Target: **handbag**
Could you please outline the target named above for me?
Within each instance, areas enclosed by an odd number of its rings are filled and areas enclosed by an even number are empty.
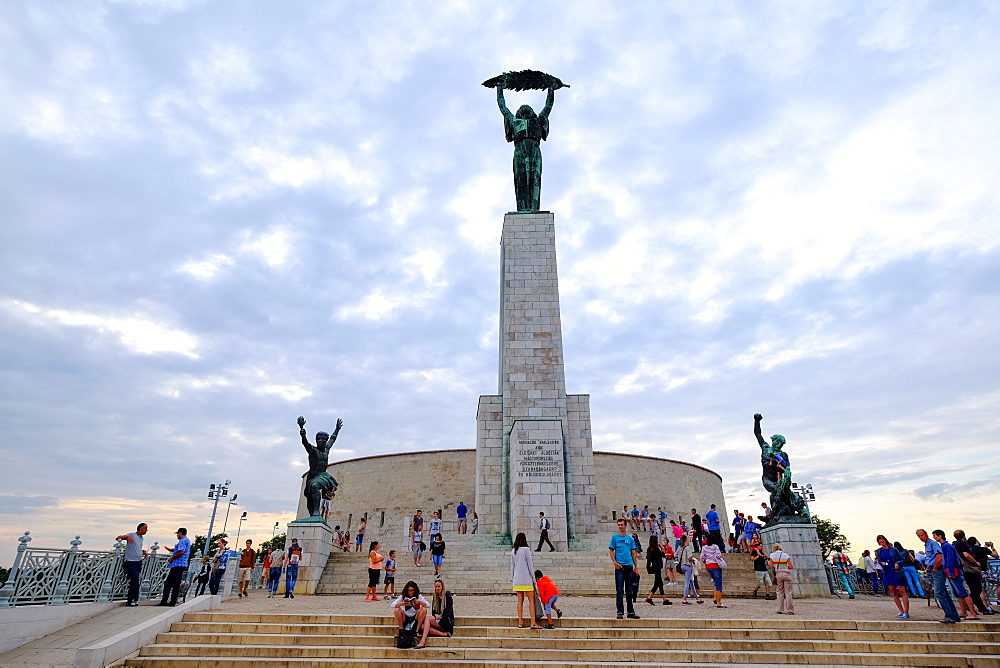
[[[965,573],[976,574],[981,574],[982,570],[981,566],[975,565],[970,562],[963,554],[962,557],[962,564],[961,568]]]
[[[728,566],[725,560],[720,556],[719,558],[718,556],[717,562],[720,568],[724,569],[728,568]]]
[[[944,571],[946,578],[951,579],[956,579],[962,572],[960,568],[946,568],[941,569]]]

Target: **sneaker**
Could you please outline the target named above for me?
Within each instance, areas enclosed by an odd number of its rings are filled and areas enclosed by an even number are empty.
[[[617,613],[616,618],[616,619],[620,620],[625,618],[624,617],[623,613]]]
[[[131,601],[126,603],[126,607],[138,607],[139,605],[138,601]]]
[[[671,601],[664,599],[662,605],[672,605],[673,603]]]
[[[629,613],[627,616],[628,619],[640,619],[640,618],[637,614],[633,613]]]
[[[899,616],[904,619],[909,619],[911,615],[904,613]]]
[[[553,629],[555,628],[553,624],[547,624],[542,627],[545,629]]]
[[[365,602],[371,602],[372,598],[369,596],[365,598]]]
[[[238,598],[242,598],[243,596],[243,594],[242,593],[238,593]]]
[[[898,618],[902,618],[904,615],[903,613],[899,613],[895,616]]]
[[[560,608],[556,611],[557,613],[557,618],[560,619],[562,618],[563,614],[563,613]]]
[[[851,600],[855,599],[855,594],[854,596],[853,594],[849,596],[849,600]]]

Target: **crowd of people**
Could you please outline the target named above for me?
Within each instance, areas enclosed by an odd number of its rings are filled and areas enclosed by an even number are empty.
[[[747,517],[736,509],[731,519],[732,533],[724,540],[721,519],[713,503],[704,518],[692,507],[690,521],[669,519],[661,507],[655,510],[624,507],[608,546],[615,581],[617,618],[640,619],[635,607],[641,590],[639,570],[643,558],[652,581],[644,602],[671,606],[665,587],[682,586],[681,605],[704,604],[698,578],[707,574],[712,583],[712,601],[717,608],[724,608],[724,573],[728,567],[724,553],[748,552],[755,576],[754,599],[763,587],[765,599],[777,600],[777,614],[795,614],[792,593],[793,558],[778,544],[763,546],[759,530],[771,512],[762,504],[763,515]],[[915,551],[878,534],[873,548],[863,550],[856,564],[837,546],[831,557],[833,570],[850,599],[861,593],[891,596],[901,619],[909,619],[910,597],[936,597],[946,623],[980,619],[979,615],[995,615],[989,595],[982,581],[989,559],[1000,558],[992,542],[982,542],[957,528],[949,542],[944,531],[918,529],[914,535],[921,543]],[[414,566],[421,567],[424,552],[430,549],[434,572],[434,593],[429,603],[414,580],[408,581],[397,596],[395,581],[397,562],[395,549],[384,554],[379,541],[371,540],[368,546],[368,578],[365,601],[390,601],[399,629],[398,646],[423,648],[429,636],[449,636],[454,628],[454,600],[442,579],[447,549],[439,510],[426,522],[419,508],[409,522],[407,538]],[[226,538],[219,538],[214,549],[201,559],[200,570],[192,578],[195,594],[218,593],[226,572],[238,558],[238,597],[248,596],[254,566],[261,560],[269,598],[277,595],[283,572],[286,598],[293,598],[302,549],[293,538],[286,549],[270,549],[259,555],[248,538],[241,553],[230,550]],[[535,569],[526,533],[516,534],[510,556],[511,587],[517,596],[517,625],[521,628],[553,628],[552,614],[564,615],[558,606],[559,590],[552,578]],[[138,605],[140,561],[146,554],[141,545],[148,528],[143,522],[131,533],[117,537],[125,542],[124,569],[129,581],[128,606]],[[175,605],[192,547],[183,527],[169,557],[169,569],[160,605]],[[352,544],[349,532],[334,527],[334,549],[361,551],[367,524],[362,518]],[[539,512],[539,552],[545,544],[555,549],[548,537],[549,521]],[[461,503],[454,531],[459,534],[469,533],[468,509]],[[471,533],[478,530],[478,516],[472,512]],[[638,532],[649,532],[644,546]],[[541,627],[536,621],[544,616],[547,623]]]
[[[853,600],[858,592],[878,596],[883,592],[891,596],[898,610],[897,618],[909,619],[909,598],[933,595],[938,602],[944,615],[942,622],[953,623],[963,620],[978,620],[980,615],[996,614],[989,601],[989,594],[983,586],[983,572],[988,566],[988,560],[999,558],[992,541],[982,543],[975,537],[967,537],[962,529],[953,530],[953,540],[948,541],[943,530],[934,530],[929,536],[925,529],[918,529],[915,534],[923,549],[906,549],[899,541],[891,542],[882,534],[876,537],[877,548],[863,550],[857,565],[843,551],[843,546],[837,546],[831,559],[843,589]],[[958,602],[957,609],[948,590]]]

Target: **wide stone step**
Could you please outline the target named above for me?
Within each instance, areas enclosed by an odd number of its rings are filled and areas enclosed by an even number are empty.
[[[938,625],[931,630],[922,629],[883,631],[813,629],[772,629],[768,631],[768,640],[811,640],[873,642],[948,642],[1000,644],[1000,629],[991,632],[959,631],[939,631]],[[728,628],[718,627],[697,629],[689,628],[611,628],[597,629],[586,626],[574,626],[575,621],[564,619],[553,621],[557,627],[554,632],[539,632],[543,637],[591,639],[631,639],[644,640],[703,639],[760,640],[761,629]],[[340,637],[357,635],[358,624],[325,624],[186,622],[173,623],[170,636],[179,638],[181,634],[256,634]],[[455,640],[478,639],[522,638],[525,630],[512,627],[476,626],[467,624],[460,620]],[[365,635],[391,637],[397,632],[394,626],[371,626]]]
[[[933,621],[905,620],[813,620],[801,618],[794,619],[774,617],[755,619],[691,619],[647,618],[623,621],[607,617],[565,617],[559,623],[567,628],[608,629],[743,629],[763,631],[804,630],[849,630],[893,632],[912,631],[946,632],[950,634],[961,634],[967,632],[981,632],[1000,633],[1000,622],[965,622],[950,627]],[[186,614],[183,622],[253,623],[352,625],[379,628],[388,626],[388,615],[376,614],[355,614],[263,613],[209,611]],[[467,626],[480,626],[504,630],[512,625],[510,617],[484,616],[460,616],[460,623]]]
[[[701,648],[693,650],[615,648],[606,650],[591,650],[548,648],[508,649],[486,648],[452,648],[433,643],[418,652],[387,647],[327,645],[323,646],[251,645],[153,645],[142,648],[139,658],[127,662],[131,666],[160,665],[145,662],[146,658],[170,657],[197,657],[204,661],[223,661],[229,664],[234,657],[266,662],[268,666],[287,659],[307,659],[318,661],[361,659],[380,661],[387,659],[407,659],[425,664],[439,665],[446,661],[460,661],[478,664],[535,664],[539,662],[560,662],[574,666],[621,662],[661,665],[667,663],[749,664],[759,663],[825,665],[871,665],[874,655],[880,665],[931,666],[951,665],[962,666],[1000,666],[1000,656],[912,653],[894,651],[874,654],[866,650],[858,653],[844,653],[840,651],[771,651],[766,643],[758,642],[753,649],[733,651]]]
[[[155,641],[160,645],[204,646],[216,644],[254,646],[303,647],[352,647],[395,648],[394,639],[389,633],[377,634],[325,636],[289,633],[285,634],[187,633],[173,632],[159,635]],[[996,646],[964,642],[919,640],[914,642],[863,640],[833,640],[768,638],[766,651],[791,653],[814,652],[873,653],[993,654]],[[520,637],[497,638],[464,634],[470,629],[463,629],[459,637],[433,639],[433,647],[443,650],[472,650],[476,649],[521,650],[527,649],[589,651],[618,651],[622,639],[568,637],[557,630]],[[659,652],[665,648],[664,641],[669,640],[669,650],[744,652],[755,651],[761,647],[760,638],[725,639],[716,637],[687,638],[630,639],[629,650]]]
[[[336,665],[373,667],[400,666],[406,667],[423,665],[447,667],[492,668],[496,666],[539,666],[543,668],[580,668],[579,664],[570,662],[537,660],[529,664],[519,661],[510,662],[502,660],[478,661],[443,659],[423,661],[417,651],[403,650],[410,653],[398,658],[336,658]],[[191,656],[187,657],[150,657],[128,660],[125,666],[155,668],[203,668],[220,665],[217,660],[201,657]],[[585,665],[589,668],[658,668],[662,667],[711,668],[733,664],[705,663],[702,656],[698,662],[590,662]],[[998,668],[995,662],[982,663],[979,658],[973,663],[963,656],[953,657],[937,657],[937,662],[928,665],[939,666]],[[317,660],[310,658],[286,658],[267,662],[267,666],[278,668],[299,668],[316,666]],[[907,662],[908,654],[895,657],[887,654],[878,665],[884,668],[901,668],[919,664]],[[259,668],[260,662],[256,659],[233,658],[225,660],[225,666],[237,668]],[[775,668],[802,664],[776,663],[763,663],[755,661],[752,668]],[[838,665],[823,662],[823,655],[816,655],[814,665]]]

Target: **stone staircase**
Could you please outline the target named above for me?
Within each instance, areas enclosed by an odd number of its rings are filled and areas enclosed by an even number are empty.
[[[823,621],[799,619],[653,619],[627,620],[562,618],[554,630],[515,629],[508,617],[459,617],[455,637],[429,639],[427,649],[402,651],[394,647],[395,626],[389,617],[365,615],[265,614],[206,612],[189,614],[125,665],[148,668],[227,666],[308,666],[334,663],[353,666],[421,665],[428,666],[487,666],[542,665],[548,667],[710,665],[974,666],[978,668],[1000,668],[1000,623],[969,622],[947,627],[935,622],[907,621]]]
[[[442,577],[449,589],[466,594],[490,594],[510,591],[510,545],[503,545],[490,536],[466,535],[445,536],[447,553],[442,570]],[[607,550],[564,552],[548,552],[547,548],[541,552],[533,552],[533,565],[555,581],[562,594],[614,596],[614,578]],[[363,593],[367,580],[367,552],[332,552],[316,590],[316,594],[342,594]],[[406,545],[406,538],[380,539],[384,555],[388,556],[388,546],[397,551],[396,591],[410,579],[428,590],[433,579],[433,566],[429,552],[424,554],[421,567],[414,567],[410,550],[394,546]],[[726,554],[728,567],[724,577],[724,588],[727,596],[746,596],[751,594],[756,582],[749,554]],[[652,584],[653,576],[646,574],[644,560],[639,566],[641,596],[645,596]],[[706,574],[699,578],[703,596],[711,597],[712,581]],[[681,597],[683,577],[679,577],[677,586],[664,586],[668,597]],[[648,534],[641,534],[640,539],[648,542]]]

